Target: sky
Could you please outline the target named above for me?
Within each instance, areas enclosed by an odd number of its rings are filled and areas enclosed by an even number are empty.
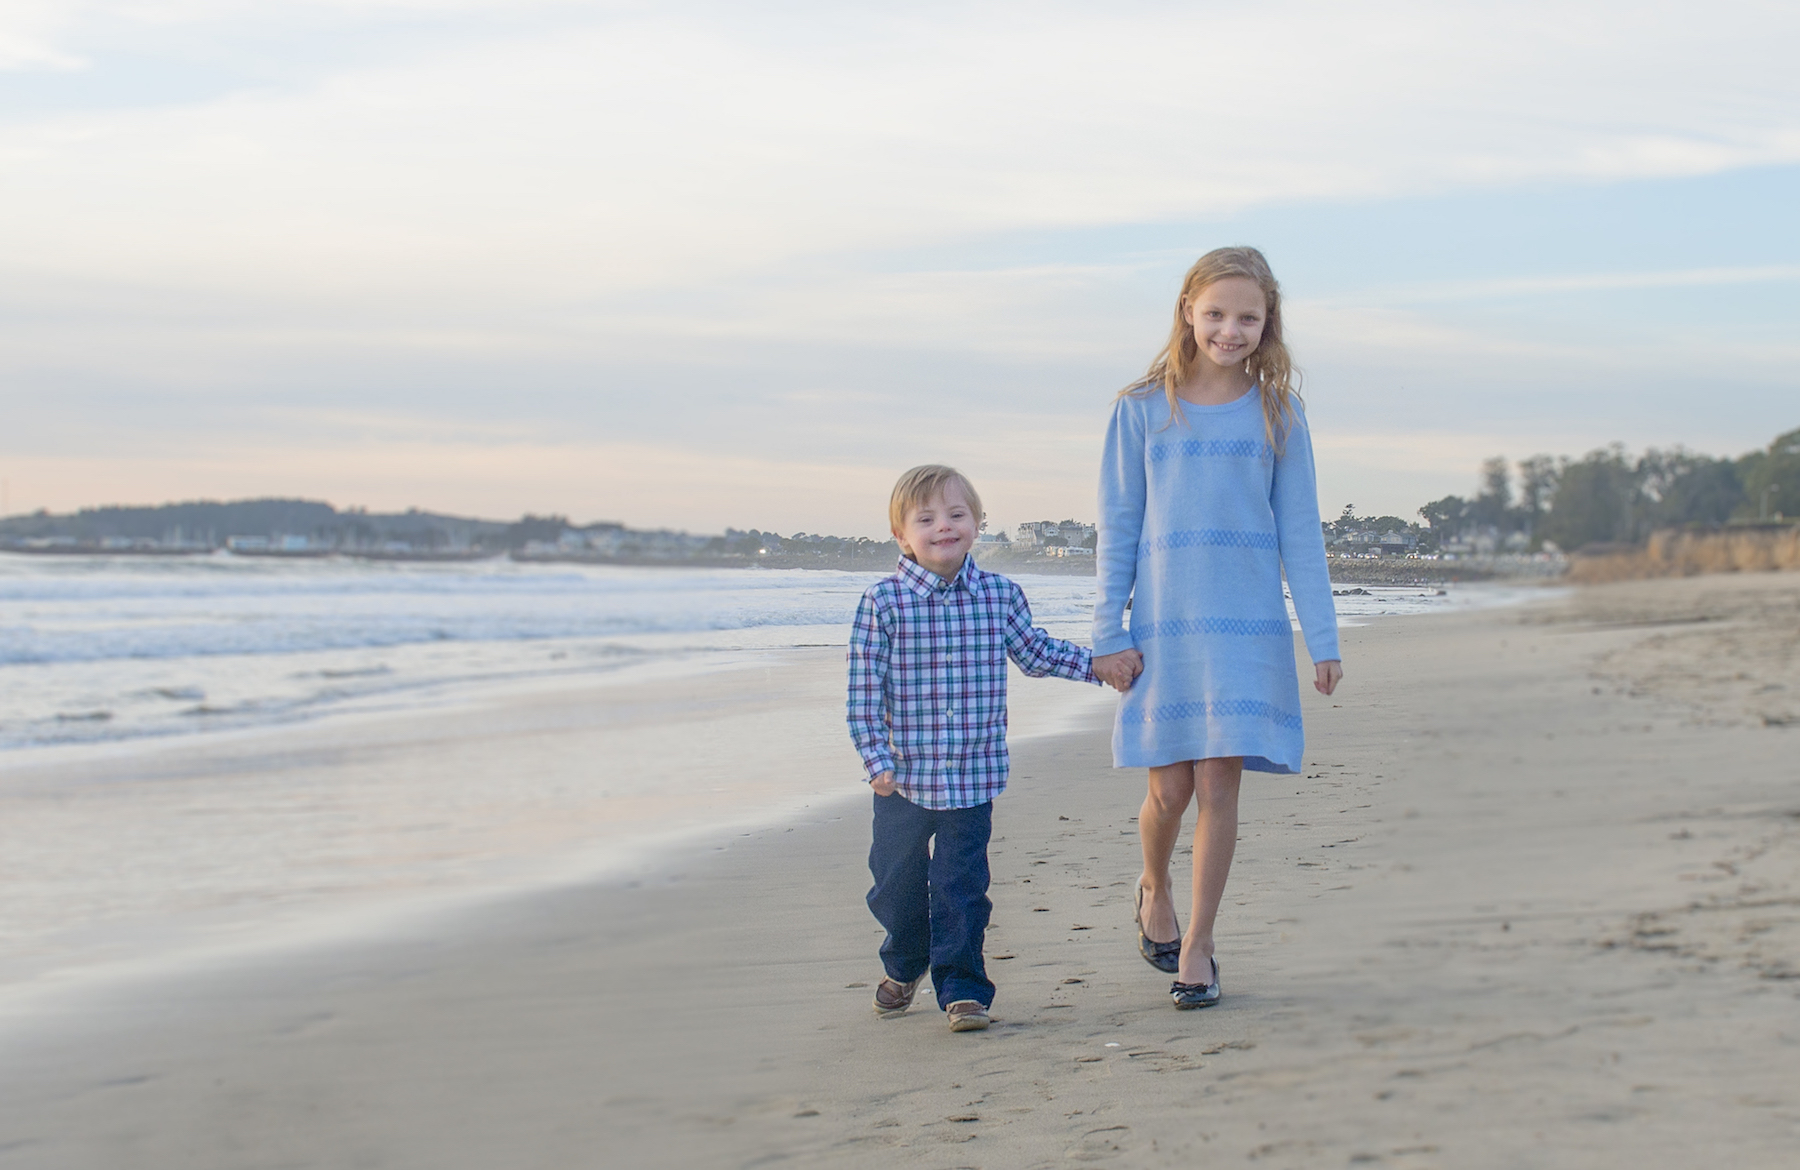
[[[0,7],[0,472],[7,511],[285,494],[383,510],[415,507],[500,518],[531,512],[712,533],[729,527],[884,536],[886,495],[897,473],[919,462],[956,463],[979,485],[993,525],[1093,515],[1099,448],[1111,401],[1165,342],[1182,273],[1206,249],[1245,242],[1263,248],[1281,281],[1318,460],[1322,510],[1410,516],[1426,500],[1474,490],[1483,457],[1581,453],[1614,441],[1737,455],[1800,425],[1800,6],[1781,3],[1208,3],[614,3],[553,0],[9,0]]]

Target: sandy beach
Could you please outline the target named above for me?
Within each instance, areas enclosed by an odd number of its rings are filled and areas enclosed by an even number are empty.
[[[1136,957],[1130,907],[1142,773],[1111,770],[1104,716],[1017,747],[1013,787],[997,808],[990,971],[1000,988],[989,1033],[952,1035],[929,1005],[887,1022],[869,1013],[878,931],[863,905],[868,810],[860,798],[823,802],[775,823],[695,840],[631,871],[402,922],[362,940],[283,948],[73,994],[6,1028],[0,1066],[0,1167],[202,1170],[295,1167],[483,1168],[837,1166],[1006,1167],[1194,1165],[1460,1167],[1790,1166],[1800,1131],[1800,576],[1767,573],[1593,586],[1518,608],[1383,620],[1344,632],[1348,680],[1334,700],[1309,695],[1307,774],[1247,777],[1241,847],[1219,930],[1224,1003],[1206,1012],[1176,1013],[1164,977]],[[540,758],[557,746],[557,718],[528,719]]]

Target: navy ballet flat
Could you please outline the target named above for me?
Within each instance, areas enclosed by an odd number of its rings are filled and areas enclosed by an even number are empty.
[[[1189,984],[1176,981],[1171,985],[1171,994],[1174,1005],[1178,1010],[1190,1010],[1208,1007],[1219,1002],[1221,995],[1217,960],[1213,958],[1211,962],[1212,978],[1210,983],[1198,984]]]
[[[1157,942],[1148,938],[1142,924],[1142,904],[1145,891],[1139,884],[1136,893],[1136,913],[1135,920],[1138,927],[1138,948],[1141,956],[1154,967],[1163,972],[1173,974],[1178,972],[1181,943],[1178,923],[1177,928],[1177,938],[1171,942]]]

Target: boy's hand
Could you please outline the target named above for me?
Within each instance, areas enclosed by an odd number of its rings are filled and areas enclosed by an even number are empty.
[[[893,771],[889,771],[879,774],[870,781],[870,787],[876,795],[885,796],[893,795],[896,790]]]
[[[1143,671],[1143,660],[1140,652],[1132,648],[1110,654],[1094,657],[1091,666],[1094,675],[1104,683],[1123,693],[1128,691],[1136,677]]]
[[[1315,663],[1315,689],[1325,696],[1332,695],[1343,676],[1341,662],[1337,660],[1327,660]]]

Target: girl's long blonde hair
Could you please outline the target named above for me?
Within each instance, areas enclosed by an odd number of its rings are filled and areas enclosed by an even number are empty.
[[[1160,386],[1169,400],[1172,422],[1184,416],[1176,389],[1191,376],[1201,359],[1192,328],[1185,316],[1185,309],[1202,290],[1223,278],[1240,277],[1254,281],[1265,295],[1266,317],[1261,342],[1245,362],[1245,370],[1253,377],[1259,389],[1267,439],[1272,448],[1280,453],[1299,398],[1300,375],[1284,342],[1279,285],[1262,253],[1251,246],[1219,248],[1202,256],[1186,273],[1175,309],[1172,329],[1168,341],[1142,377],[1119,393],[1144,396]]]

